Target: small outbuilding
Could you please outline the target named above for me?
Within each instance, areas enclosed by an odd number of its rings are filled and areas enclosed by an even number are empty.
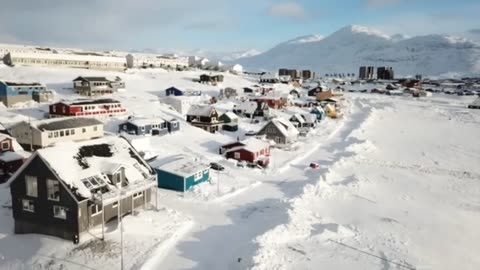
[[[223,114],[222,114],[219,119],[224,122],[222,129],[226,131],[234,132],[238,131],[238,121],[239,121],[238,117],[235,113],[231,112],[227,112]]]
[[[183,157],[182,158],[174,160],[165,164],[157,165],[152,164],[157,173],[158,187],[161,188],[183,192],[187,191],[193,187],[199,184],[210,180],[210,166],[202,163],[191,158]]]

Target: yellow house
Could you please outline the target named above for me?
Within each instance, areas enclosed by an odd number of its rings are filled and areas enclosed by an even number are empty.
[[[338,111],[334,105],[330,104],[326,104],[324,108],[328,117],[335,119],[336,118],[340,118],[343,114],[339,111]]]

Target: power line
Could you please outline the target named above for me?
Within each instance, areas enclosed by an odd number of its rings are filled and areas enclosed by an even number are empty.
[[[383,261],[390,263],[399,267],[404,268],[410,270],[418,270],[406,264],[398,263],[371,253],[367,252],[351,246],[345,244],[331,239],[329,239],[329,241],[345,247],[373,257],[377,258]]]

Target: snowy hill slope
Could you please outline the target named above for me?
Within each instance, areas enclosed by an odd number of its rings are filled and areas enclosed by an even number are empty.
[[[447,73],[474,74],[480,72],[480,45],[464,39],[438,35],[421,36],[409,38],[401,35],[387,36],[375,30],[360,26],[347,26],[324,38],[317,35],[302,37],[280,44],[262,54],[237,60],[241,64],[250,69],[262,69],[273,70],[284,67],[307,69],[312,69],[322,74],[335,72],[340,73],[357,72],[360,65],[393,66],[397,74],[404,75],[422,74],[427,75],[439,75]]]

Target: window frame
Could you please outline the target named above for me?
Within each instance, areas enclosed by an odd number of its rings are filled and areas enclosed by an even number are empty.
[[[35,208],[34,201],[29,199],[22,199],[22,210],[28,212],[34,213],[35,212]],[[29,207],[26,208],[25,206],[27,202]]]
[[[6,141],[1,142],[1,148],[2,150],[6,150],[10,149],[10,143],[7,139]],[[7,146],[8,147],[4,147],[5,143]]]
[[[37,198],[38,196],[38,180],[36,176],[25,175],[26,195],[30,197],[34,197]],[[29,179],[34,183],[30,188],[29,186]],[[35,190],[35,192],[30,192],[33,191],[29,189],[34,188]]]
[[[47,199],[51,201],[60,201],[60,182],[56,180],[52,179],[47,179]],[[53,189],[55,186],[56,183],[57,185],[58,189],[57,193],[58,192],[57,198],[55,198],[51,197],[52,194],[50,192],[50,183],[53,183],[52,186]],[[54,191],[53,196],[55,193]]]
[[[94,204],[90,206],[91,214],[92,217],[100,214],[103,213],[103,206],[100,204]],[[95,209],[95,214],[93,210],[93,209]]]
[[[67,219],[67,208],[62,206],[57,205],[53,205],[52,211],[53,209],[53,214],[54,218],[65,220]],[[60,214],[63,209],[63,215],[58,215],[59,212]]]

